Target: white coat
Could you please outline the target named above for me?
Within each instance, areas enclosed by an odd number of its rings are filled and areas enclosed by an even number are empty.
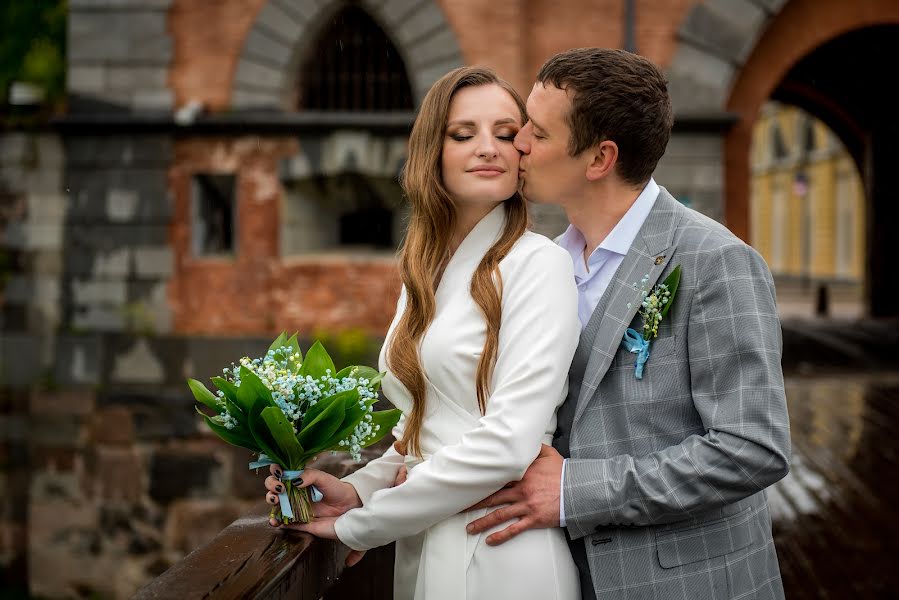
[[[480,414],[476,393],[476,372],[486,335],[485,319],[470,293],[471,274],[503,230],[506,210],[500,205],[483,218],[463,241],[448,263],[436,293],[436,315],[421,343],[420,355],[427,382],[426,411],[420,438],[423,461],[400,456],[393,448],[344,480],[355,486],[364,506],[340,517],[334,525],[339,539],[353,549],[364,550],[397,541],[394,598],[422,600],[499,599],[572,600],[580,598],[578,577],[562,528],[530,530],[495,548],[485,544],[488,533],[467,535],[465,525],[489,511],[460,512],[511,482],[519,480],[540,450],[541,443],[550,444],[556,427],[556,411],[566,396],[568,371],[580,334],[575,283],[570,255],[545,237],[527,231],[500,264],[502,279],[502,316],[498,353],[485,415]],[[388,372],[382,383],[386,397],[407,416],[413,404],[408,390],[388,371],[383,348],[379,366]],[[411,467],[407,482],[391,488],[399,466],[405,462]],[[405,309],[406,295],[403,290],[387,340]],[[401,436],[404,417],[395,432]]]

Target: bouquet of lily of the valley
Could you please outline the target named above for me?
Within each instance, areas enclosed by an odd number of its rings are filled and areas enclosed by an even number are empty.
[[[273,343],[263,358],[241,358],[238,365],[223,369],[223,377],[213,377],[212,382],[217,390],[214,394],[197,380],[189,379],[188,384],[198,402],[216,412],[211,416],[196,408],[213,432],[227,442],[259,454],[259,460],[250,463],[250,469],[278,463],[285,469],[281,479],[288,482],[280,498],[280,515],[276,506],[271,516],[285,523],[311,521],[310,492],[289,484],[290,480],[298,478],[309,461],[322,452],[348,451],[355,460],[360,460],[361,449],[375,443],[391,430],[400,418],[400,410],[373,411],[383,374],[367,366],[350,366],[338,371],[322,344],[316,341],[303,357],[295,334],[288,339],[283,332]]]

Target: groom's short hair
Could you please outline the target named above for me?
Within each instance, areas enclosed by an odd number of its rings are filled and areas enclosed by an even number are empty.
[[[581,48],[566,51],[551,57],[541,68],[537,76],[538,82],[573,92],[568,120],[571,131],[569,154],[575,156],[592,146],[606,140],[615,141],[619,151],[617,170],[622,179],[635,185],[643,183],[650,178],[665,150],[670,137],[673,121],[673,111],[664,76],[650,61],[638,55],[621,50],[598,48]]]

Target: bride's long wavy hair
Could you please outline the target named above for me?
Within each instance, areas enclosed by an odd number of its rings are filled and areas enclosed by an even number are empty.
[[[399,253],[400,273],[407,292],[406,307],[394,330],[387,352],[387,363],[393,374],[412,394],[413,408],[406,422],[403,443],[408,453],[420,457],[420,435],[425,409],[426,385],[419,354],[419,345],[435,314],[435,291],[449,258],[450,239],[456,223],[456,208],[444,185],[441,170],[441,159],[451,100],[457,91],[466,87],[496,85],[508,92],[520,110],[522,125],[527,119],[524,101],[512,87],[489,69],[481,67],[463,67],[450,72],[435,83],[424,98],[409,138],[408,159],[401,175],[401,184],[411,206],[408,229]],[[476,374],[477,398],[481,413],[485,413],[490,382],[497,355],[501,315],[502,278],[497,266],[528,227],[527,205],[522,196],[517,192],[505,201],[506,223],[502,234],[481,260],[472,277],[470,290],[485,319],[487,327],[486,338]]]

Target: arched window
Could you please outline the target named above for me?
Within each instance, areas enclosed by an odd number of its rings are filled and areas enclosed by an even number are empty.
[[[812,152],[817,148],[814,122],[812,119],[808,119],[804,126],[804,150],[807,154]]]
[[[777,162],[784,160],[789,156],[789,152],[783,137],[782,131],[776,122],[771,127],[770,141],[771,145],[771,154],[774,161]]]
[[[412,93],[403,61],[395,47],[385,33],[361,7],[350,4],[341,9],[322,30],[303,63],[300,75],[299,106],[301,110],[351,111],[405,111],[413,109]]]

